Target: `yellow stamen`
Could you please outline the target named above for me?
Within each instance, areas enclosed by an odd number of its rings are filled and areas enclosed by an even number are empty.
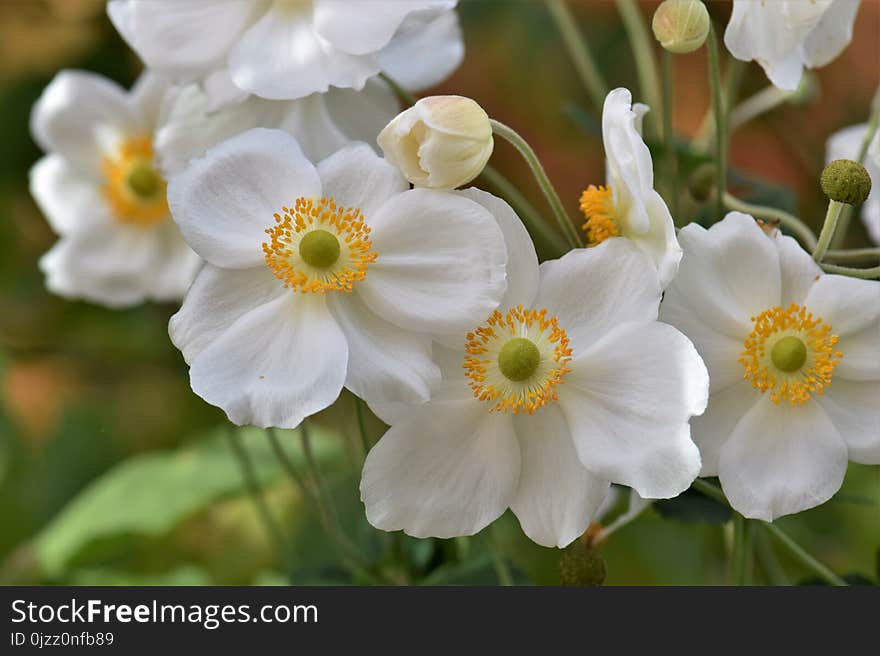
[[[262,245],[267,265],[286,288],[305,293],[352,292],[355,281],[364,280],[369,264],[376,260],[377,254],[371,251],[370,228],[366,224],[359,208],[337,206],[333,198],[310,199],[302,197],[296,199],[294,208],[281,207],[282,213],[274,213],[275,225],[265,230],[270,239]],[[304,250],[299,247],[304,238],[314,231],[322,231],[321,240],[328,241],[332,236],[337,239],[339,251],[335,258],[320,257],[314,252],[310,262],[303,258]],[[308,252],[314,251],[311,243]]]
[[[466,353],[463,365],[475,398],[488,403],[491,411],[532,414],[549,402],[558,400],[556,386],[563,383],[571,353],[566,331],[558,326],[557,317],[547,317],[547,309],[533,310],[517,306],[505,314],[495,311],[483,325],[467,335]],[[532,348],[524,348],[525,340],[534,345],[540,357],[536,359]],[[517,348],[504,348],[511,344]],[[522,360],[515,364],[512,359]]]
[[[834,370],[844,354],[833,349],[839,338],[831,333],[832,327],[810,313],[806,308],[793,303],[785,309],[777,305],[752,318],[755,327],[744,343],[745,348],[739,361],[745,366],[744,378],[751,381],[753,387],[763,392],[770,391],[770,399],[777,404],[784,399],[795,405],[803,404],[814,394],[822,395],[826,387],[831,384]]]
[[[616,217],[616,212],[613,202],[613,195],[610,187],[589,185],[582,193],[580,200],[580,208],[586,219],[582,227],[586,234],[588,247],[596,246],[609,238],[619,236],[620,232]]]
[[[105,181],[103,192],[117,220],[125,224],[142,227],[150,227],[168,217],[169,211],[166,199],[166,182],[154,166],[154,154],[151,139],[145,136],[135,136],[124,141],[115,154],[104,158],[102,165]]]

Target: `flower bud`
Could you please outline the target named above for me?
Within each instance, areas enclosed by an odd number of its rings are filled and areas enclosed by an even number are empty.
[[[652,27],[655,37],[665,49],[673,53],[680,54],[690,53],[701,47],[707,38],[710,27],[710,20],[708,12],[704,4],[699,0],[665,0],[655,11],[652,22]]]
[[[864,166],[852,160],[841,159],[830,162],[822,172],[820,182],[824,193],[831,200],[851,205],[858,205],[864,202],[870,193],[872,184],[870,176]]]
[[[416,186],[443,189],[452,189],[465,184],[480,174],[492,153],[494,142],[489,118],[480,105],[471,99],[459,96],[434,96],[421,99],[412,107],[399,114],[380,133],[377,140],[387,160],[399,167],[407,179]]]

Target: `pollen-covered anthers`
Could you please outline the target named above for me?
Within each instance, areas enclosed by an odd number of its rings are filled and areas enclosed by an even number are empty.
[[[795,406],[806,402],[812,394],[823,394],[825,387],[831,384],[834,370],[844,354],[834,349],[839,337],[831,333],[832,327],[813,315],[804,307],[792,303],[786,310],[779,306],[773,307],[752,318],[754,329],[744,342],[745,349],[740,360],[745,368],[744,378],[751,381],[753,387],[763,392],[769,391],[771,400],[776,404],[785,399]]]
[[[125,224],[143,227],[149,227],[169,216],[169,211],[166,199],[166,182],[154,165],[154,154],[151,138],[144,136],[134,136],[122,142],[115,154],[104,158],[102,162],[102,170],[105,177],[104,195],[117,220]]]
[[[581,194],[579,207],[586,219],[582,227],[586,234],[588,247],[595,246],[609,238],[619,236],[620,231],[617,223],[612,191],[609,187],[589,185]]]
[[[547,309],[534,310],[516,306],[505,314],[495,311],[483,325],[467,335],[466,353],[463,365],[475,398],[490,404],[490,411],[499,411],[531,414],[549,402],[557,400],[556,386],[563,383],[571,353],[567,334],[558,324],[556,317],[547,317]]]
[[[287,288],[305,293],[352,292],[355,282],[365,279],[368,267],[378,256],[371,251],[370,228],[365,223],[360,209],[340,206],[331,198],[312,199],[301,197],[296,200],[293,208],[281,207],[281,213],[274,214],[275,225],[265,230],[270,240],[262,244],[266,263],[273,273]]]

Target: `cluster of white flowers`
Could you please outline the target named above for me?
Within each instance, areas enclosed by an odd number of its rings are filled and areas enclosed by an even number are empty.
[[[192,389],[238,424],[291,428],[334,403],[345,386],[391,427],[367,456],[360,489],[367,516],[375,527],[421,536],[470,536],[511,508],[531,540],[562,548],[584,533],[613,483],[628,486],[644,499],[674,498],[701,476],[717,476],[733,507],[747,517],[771,519],[819,505],[839,490],[849,460],[880,464],[880,282],[826,274],[796,242],[742,214],[733,212],[708,229],[692,224],[677,233],[667,204],[654,188],[652,156],[640,133],[646,108],[621,87],[608,93],[601,120],[608,179],[582,193],[583,246],[541,264],[521,219],[505,201],[477,188],[456,189],[477,177],[494,150],[491,120],[475,101],[455,96],[425,98],[399,115],[395,97],[377,74],[384,72],[411,90],[435,84],[459,64],[464,53],[453,0],[389,0],[282,2],[183,0],[111,0],[107,9],[114,25],[149,67],[130,94],[93,74],[63,71],[48,87],[33,112],[33,133],[48,154],[31,171],[32,192],[61,239],[41,262],[52,292],[114,306],[184,298],[169,333],[188,364]],[[796,88],[803,68],[825,64],[848,42],[858,0],[735,2],[725,41],[735,57],[759,61],[774,84]],[[832,138],[829,157],[853,157],[867,127]],[[880,238],[877,193],[863,208],[874,239]],[[869,157],[880,159],[876,139]]]

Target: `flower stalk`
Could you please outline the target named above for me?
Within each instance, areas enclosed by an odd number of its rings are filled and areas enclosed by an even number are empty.
[[[837,226],[840,216],[845,204],[830,198],[824,222],[816,245],[813,251],[812,257],[817,263],[821,263],[829,247]]]
[[[655,55],[653,47],[653,40],[639,8],[638,3],[634,0],[616,0],[617,7],[629,38],[636,65],[641,93],[647,104],[661,115],[661,95],[659,78],[655,64]],[[652,121],[663,118],[649,116],[649,120]]]
[[[721,78],[720,59],[718,39],[714,26],[709,30],[708,44],[710,80],[715,128],[715,146],[716,182],[717,220],[721,219],[724,213],[724,205],[723,196],[727,189],[727,119],[723,94],[723,83]]]

